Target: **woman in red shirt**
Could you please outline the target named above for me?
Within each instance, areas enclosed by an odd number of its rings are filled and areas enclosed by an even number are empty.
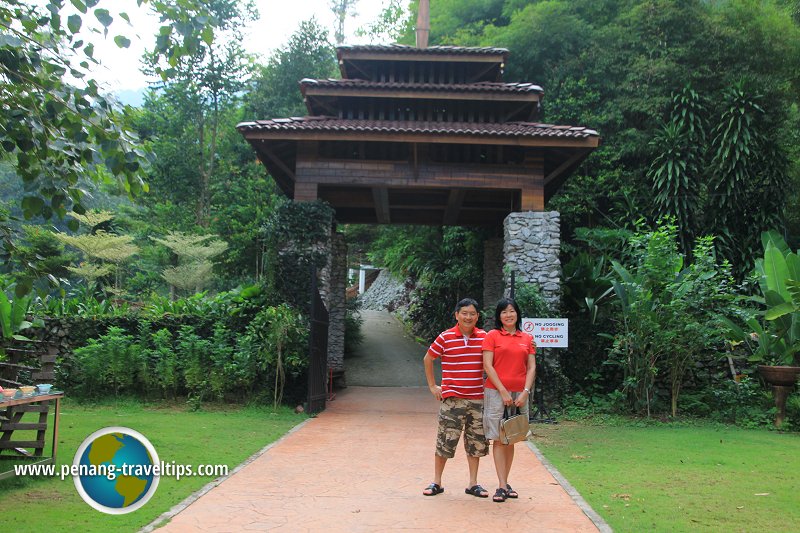
[[[487,376],[484,400],[484,428],[487,440],[493,440],[493,457],[498,478],[499,486],[493,497],[493,502],[503,502],[508,498],[517,498],[518,495],[507,482],[514,456],[514,445],[504,445],[500,439],[500,421],[503,415],[504,408],[515,404],[521,414],[528,415],[528,401],[535,374],[535,346],[532,336],[520,330],[521,320],[520,310],[515,300],[504,298],[497,303],[495,315],[495,328],[487,333],[482,345],[484,370]]]

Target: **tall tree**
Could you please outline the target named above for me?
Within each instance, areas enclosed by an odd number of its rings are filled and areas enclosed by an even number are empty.
[[[356,17],[355,7],[359,0],[329,0],[329,7],[335,17],[336,22],[334,35],[336,44],[340,45],[344,43],[345,35],[345,24],[347,17]]]
[[[181,0],[168,0],[163,3],[170,7],[161,13],[162,25],[158,45],[145,56],[151,73],[158,73],[168,80],[160,85],[165,98],[185,117],[187,126],[192,130],[191,154],[197,176],[196,184],[195,223],[208,228],[210,208],[210,186],[216,170],[217,152],[222,117],[226,108],[234,105],[250,74],[250,60],[237,39],[244,26],[258,16],[252,0],[205,0],[206,13],[214,21],[217,32],[199,32],[185,43],[186,54],[181,57],[164,57],[160,52],[162,43],[169,40],[173,27],[181,28],[185,18]]]
[[[136,139],[125,126],[122,116],[103,95],[100,87],[90,74],[91,67],[97,64],[90,25],[98,25],[105,36],[110,31],[114,16],[104,7],[97,7],[98,1],[74,2],[77,12],[67,15],[64,0],[34,3],[17,0],[1,0],[0,5],[0,99],[4,102],[0,109],[0,142],[4,149],[4,159],[12,163],[17,174],[26,185],[21,203],[26,220],[40,215],[46,219],[56,215],[62,219],[70,209],[83,212],[83,192],[78,184],[81,178],[99,180],[99,169],[103,166],[122,182],[129,193],[135,194],[145,188],[142,171],[146,155],[138,148]],[[117,46],[127,47],[130,41],[121,34],[113,38]],[[127,15],[120,13],[118,18],[127,19]]]
[[[254,76],[248,92],[245,97],[245,115],[248,120],[292,116],[301,116],[305,114],[305,106],[297,83],[304,78],[328,78],[336,73],[336,56],[327,31],[313,18],[301,23],[298,29],[292,35],[287,43],[272,55],[266,66],[260,67]]]

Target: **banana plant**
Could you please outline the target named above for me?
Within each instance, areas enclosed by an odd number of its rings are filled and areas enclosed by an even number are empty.
[[[10,300],[4,291],[0,291],[0,327],[3,341],[8,341],[12,339],[25,340],[29,340],[18,333],[29,328],[34,324],[26,319],[27,312],[31,301],[31,297],[15,298],[14,300]]]

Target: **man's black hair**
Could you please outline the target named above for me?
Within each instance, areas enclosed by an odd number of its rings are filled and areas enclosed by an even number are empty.
[[[471,305],[475,307],[476,311],[479,311],[479,306],[477,301],[471,298],[464,298],[457,303],[455,307],[455,313],[459,312],[461,308],[466,307]]]

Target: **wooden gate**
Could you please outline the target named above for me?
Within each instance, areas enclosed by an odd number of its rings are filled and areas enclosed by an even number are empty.
[[[310,311],[309,360],[308,385],[308,412],[313,414],[320,412],[325,409],[327,396],[327,359],[329,315],[319,292],[317,282],[316,268],[312,264],[311,273]]]

